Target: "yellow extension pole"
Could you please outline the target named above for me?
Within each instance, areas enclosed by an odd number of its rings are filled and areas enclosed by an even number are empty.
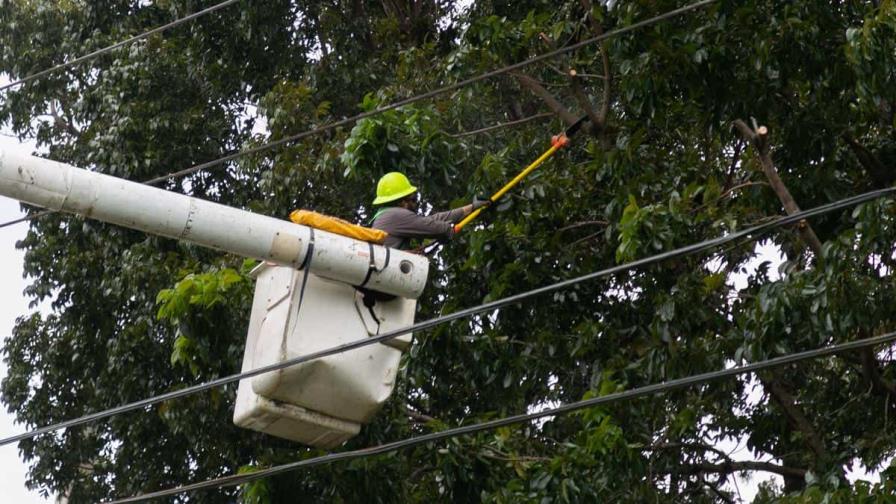
[[[565,135],[561,141],[554,141],[552,147],[545,152],[538,158],[523,170],[515,177],[489,198],[492,203],[494,203],[533,171],[562,147],[565,143]],[[485,207],[480,207],[472,212],[454,226],[454,232],[457,233],[465,226],[479,215]]]

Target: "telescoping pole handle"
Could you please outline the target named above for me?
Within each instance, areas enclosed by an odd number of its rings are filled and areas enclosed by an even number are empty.
[[[496,202],[504,195],[561,148],[569,143],[569,137],[564,133],[552,137],[552,146],[510,181],[506,184],[489,198],[493,205]],[[484,209],[489,207],[480,207],[469,214],[454,226],[454,232],[457,233],[470,222],[480,215]]]
[[[489,198],[492,204],[487,207],[480,207],[473,211],[454,226],[453,230],[455,234],[460,232],[463,228],[481,214],[484,209],[489,208],[501,198],[505,194],[559,150],[570,143],[570,137],[574,136],[588,119],[587,114],[578,119],[575,123],[570,126],[561,134],[553,136],[551,142],[551,147],[523,170],[515,177]],[[430,255],[436,251],[444,243],[443,239],[429,243],[422,248],[422,252],[426,255]]]

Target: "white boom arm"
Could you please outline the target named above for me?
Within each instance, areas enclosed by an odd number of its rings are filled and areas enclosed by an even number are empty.
[[[428,261],[425,257],[397,250],[375,245],[371,248],[368,243],[320,230],[314,230],[313,254],[310,261],[306,261],[312,234],[312,228],[219,204],[32,156],[22,156],[9,151],[0,150],[0,194],[31,204],[55,210],[77,214],[149,233],[187,241],[212,248],[296,268],[305,263],[315,275],[358,286],[368,276],[371,249],[374,255],[375,270],[371,272],[366,288],[411,299],[419,297],[425,285],[428,273]]]

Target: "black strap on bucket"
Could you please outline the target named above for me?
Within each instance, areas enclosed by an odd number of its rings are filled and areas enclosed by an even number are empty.
[[[386,252],[385,258],[385,262],[382,268],[378,269],[376,268],[375,257],[375,252],[374,245],[368,242],[369,250],[369,264],[365,279],[357,286],[360,288],[364,288],[374,272],[380,273],[388,267],[390,260],[390,247],[384,247]]]
[[[362,300],[373,320],[377,325],[377,334],[379,334],[380,322],[374,310],[377,300],[388,301],[396,298],[397,296],[386,294],[371,290],[365,287],[374,272],[379,273],[385,270],[389,265],[391,258],[391,248],[385,246],[385,262],[381,269],[376,269],[375,256],[375,249],[373,244],[368,242],[369,252],[369,266],[365,277],[361,283],[355,287],[363,296]]]
[[[310,233],[309,245],[308,246],[305,257],[297,269],[304,271],[298,304],[296,311],[296,316],[300,313],[309,276],[310,270],[310,266],[314,252],[315,236],[314,228],[309,227]]]
[[[375,312],[374,307],[376,304],[376,293],[367,289],[360,288],[358,289],[362,294],[362,302],[367,309],[372,319],[377,325],[376,335],[379,335],[380,329],[380,322]]]

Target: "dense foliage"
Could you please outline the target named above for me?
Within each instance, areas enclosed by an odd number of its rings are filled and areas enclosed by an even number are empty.
[[[547,147],[549,136],[585,112],[594,124],[471,230],[442,250],[416,317],[420,320],[745,227],[784,212],[760,165],[760,153],[730,127],[736,118],[768,126],[771,157],[798,204],[806,208],[896,182],[896,1],[722,0],[707,7],[460,90],[164,184],[166,188],[279,217],[300,206],[359,221],[369,216],[374,183],[386,171],[405,170],[433,208],[447,208],[494,189]],[[105,56],[7,92],[0,100],[0,122],[38,141],[45,156],[125,178],[143,180],[281,138],[627,25],[682,5],[678,0],[598,2],[397,0],[245,1]],[[787,256],[778,276],[765,265],[745,270],[755,248],[745,244],[598,281],[415,335],[392,400],[345,450],[895,330],[896,286],[893,281],[896,204],[885,199],[810,222],[824,246],[813,251],[794,228],[767,235]],[[896,469],[885,467],[896,451],[896,365],[890,348],[879,348],[563,416],[373,458],[282,475],[241,488],[184,495],[184,502],[224,502],[292,502],[306,498],[339,502],[575,502],[622,501],[729,502],[738,498],[728,481],[733,473],[769,471],[783,475],[783,485],[764,484],[756,502],[868,502],[894,494]],[[73,216],[53,215],[32,221],[24,242],[31,300],[52,300],[52,311],[23,315],[2,349],[10,370],[2,386],[2,401],[25,425],[40,426],[238,371],[253,291],[243,259]],[[315,456],[321,452],[232,426],[233,386],[19,443],[32,486],[82,502],[127,495]],[[16,78],[67,60],[213,4],[191,0],[128,1],[0,1],[0,71]],[[755,461],[733,461],[716,447],[723,438],[744,439]],[[849,483],[844,472],[858,463],[881,472],[881,484]],[[473,135],[457,133],[550,111],[554,117]],[[734,277],[746,278],[747,288],[734,290]],[[268,129],[252,133],[259,115]]]

